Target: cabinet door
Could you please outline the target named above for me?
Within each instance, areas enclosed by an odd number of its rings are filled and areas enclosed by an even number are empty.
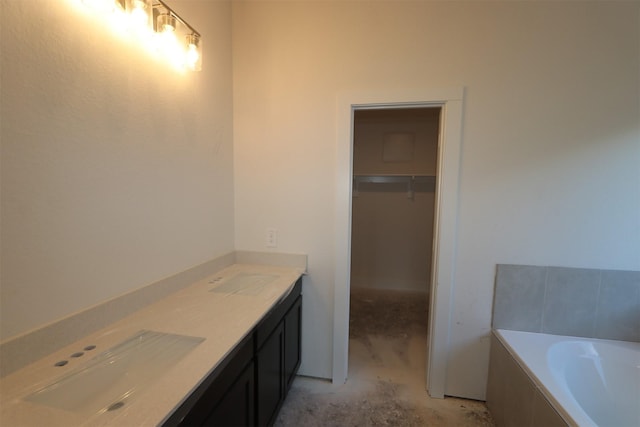
[[[255,416],[254,405],[255,399],[254,376],[254,364],[250,363],[219,402],[215,408],[204,421],[203,425],[208,426],[227,426],[232,427],[251,426],[255,424]]]
[[[253,356],[254,352],[254,344],[253,335],[249,334],[220,364],[186,400],[176,412],[164,423],[164,427],[178,426],[227,425],[250,425],[255,423],[255,382]]]
[[[257,423],[261,426],[267,426],[273,423],[278,410],[284,398],[284,322],[280,322],[258,351],[255,360],[256,365],[257,395]]]
[[[301,359],[301,339],[302,297],[300,296],[286,315],[284,320],[285,334],[285,339],[284,343],[285,347],[285,366],[284,370],[285,378],[285,394],[287,393],[300,365]]]

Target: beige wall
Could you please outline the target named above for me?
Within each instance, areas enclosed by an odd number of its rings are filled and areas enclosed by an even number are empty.
[[[434,195],[433,191],[416,192],[413,199],[408,199],[405,191],[360,191],[359,196],[353,199],[352,214],[351,287],[361,287],[428,292],[431,269],[431,256],[432,252]]]
[[[202,34],[204,41],[204,71],[181,75],[145,54],[139,47],[119,38],[99,22],[84,14],[79,0],[2,0],[1,43],[1,174],[1,337],[6,339],[196,265],[233,250],[232,92],[231,83],[231,8],[229,2],[169,1]]]
[[[361,175],[374,174],[399,174],[436,175],[439,119],[440,115],[440,108],[392,108],[390,109],[362,109],[355,112],[353,127],[353,173]],[[394,134],[407,134],[413,136],[412,150],[406,160],[385,160],[385,143],[387,148],[387,155],[394,152]]]
[[[358,185],[357,195],[352,201],[351,286],[427,292],[431,270],[435,179],[425,183],[419,182],[414,185],[413,195],[408,198],[408,184],[384,184],[362,183]],[[417,109],[363,110],[355,111],[353,146],[353,173],[357,175],[435,175],[437,159],[439,108]],[[385,141],[389,142],[389,136],[397,133],[413,135],[413,143],[404,161],[384,161]]]
[[[640,99],[640,4],[629,2],[330,2],[233,1],[233,13],[236,248],[263,250],[265,227],[279,228],[279,250],[309,253],[309,275],[305,282],[304,333],[302,374],[331,377],[335,235],[336,112],[337,98],[346,93],[465,87],[459,206],[446,394],[484,399],[488,363],[489,333],[495,269],[498,263],[557,265],[611,269],[640,269],[640,225],[637,220],[640,209]]]

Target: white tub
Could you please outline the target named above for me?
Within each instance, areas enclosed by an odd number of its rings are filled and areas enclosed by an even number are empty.
[[[569,425],[609,427],[640,427],[640,343],[572,337],[506,330],[496,330],[496,334],[552,405]]]

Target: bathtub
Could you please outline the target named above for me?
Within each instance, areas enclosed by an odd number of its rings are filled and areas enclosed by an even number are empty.
[[[494,330],[496,336],[518,363],[544,397],[568,425],[610,427],[640,427],[640,343],[584,338],[506,330]]]

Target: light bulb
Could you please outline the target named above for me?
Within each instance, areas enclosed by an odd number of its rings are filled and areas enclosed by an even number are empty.
[[[176,35],[177,19],[169,13],[158,15],[157,22],[158,31],[157,36],[158,50],[166,59],[170,63],[177,69],[181,69],[184,68],[185,62],[185,56],[184,49],[178,41]]]
[[[185,58],[187,67],[192,70],[197,71],[201,71],[201,52],[200,37],[195,34],[191,34],[186,36],[187,49]]]
[[[129,11],[131,23],[134,28],[139,29],[143,29],[150,28],[151,26],[150,14],[151,12],[150,0],[130,0],[129,7]]]
[[[188,48],[187,56],[187,60],[190,66],[192,66],[196,64],[199,58],[199,54],[195,45],[191,44],[190,44]]]
[[[157,21],[157,26],[160,33],[174,33],[177,25],[177,19],[169,13],[165,13],[158,16]]]

